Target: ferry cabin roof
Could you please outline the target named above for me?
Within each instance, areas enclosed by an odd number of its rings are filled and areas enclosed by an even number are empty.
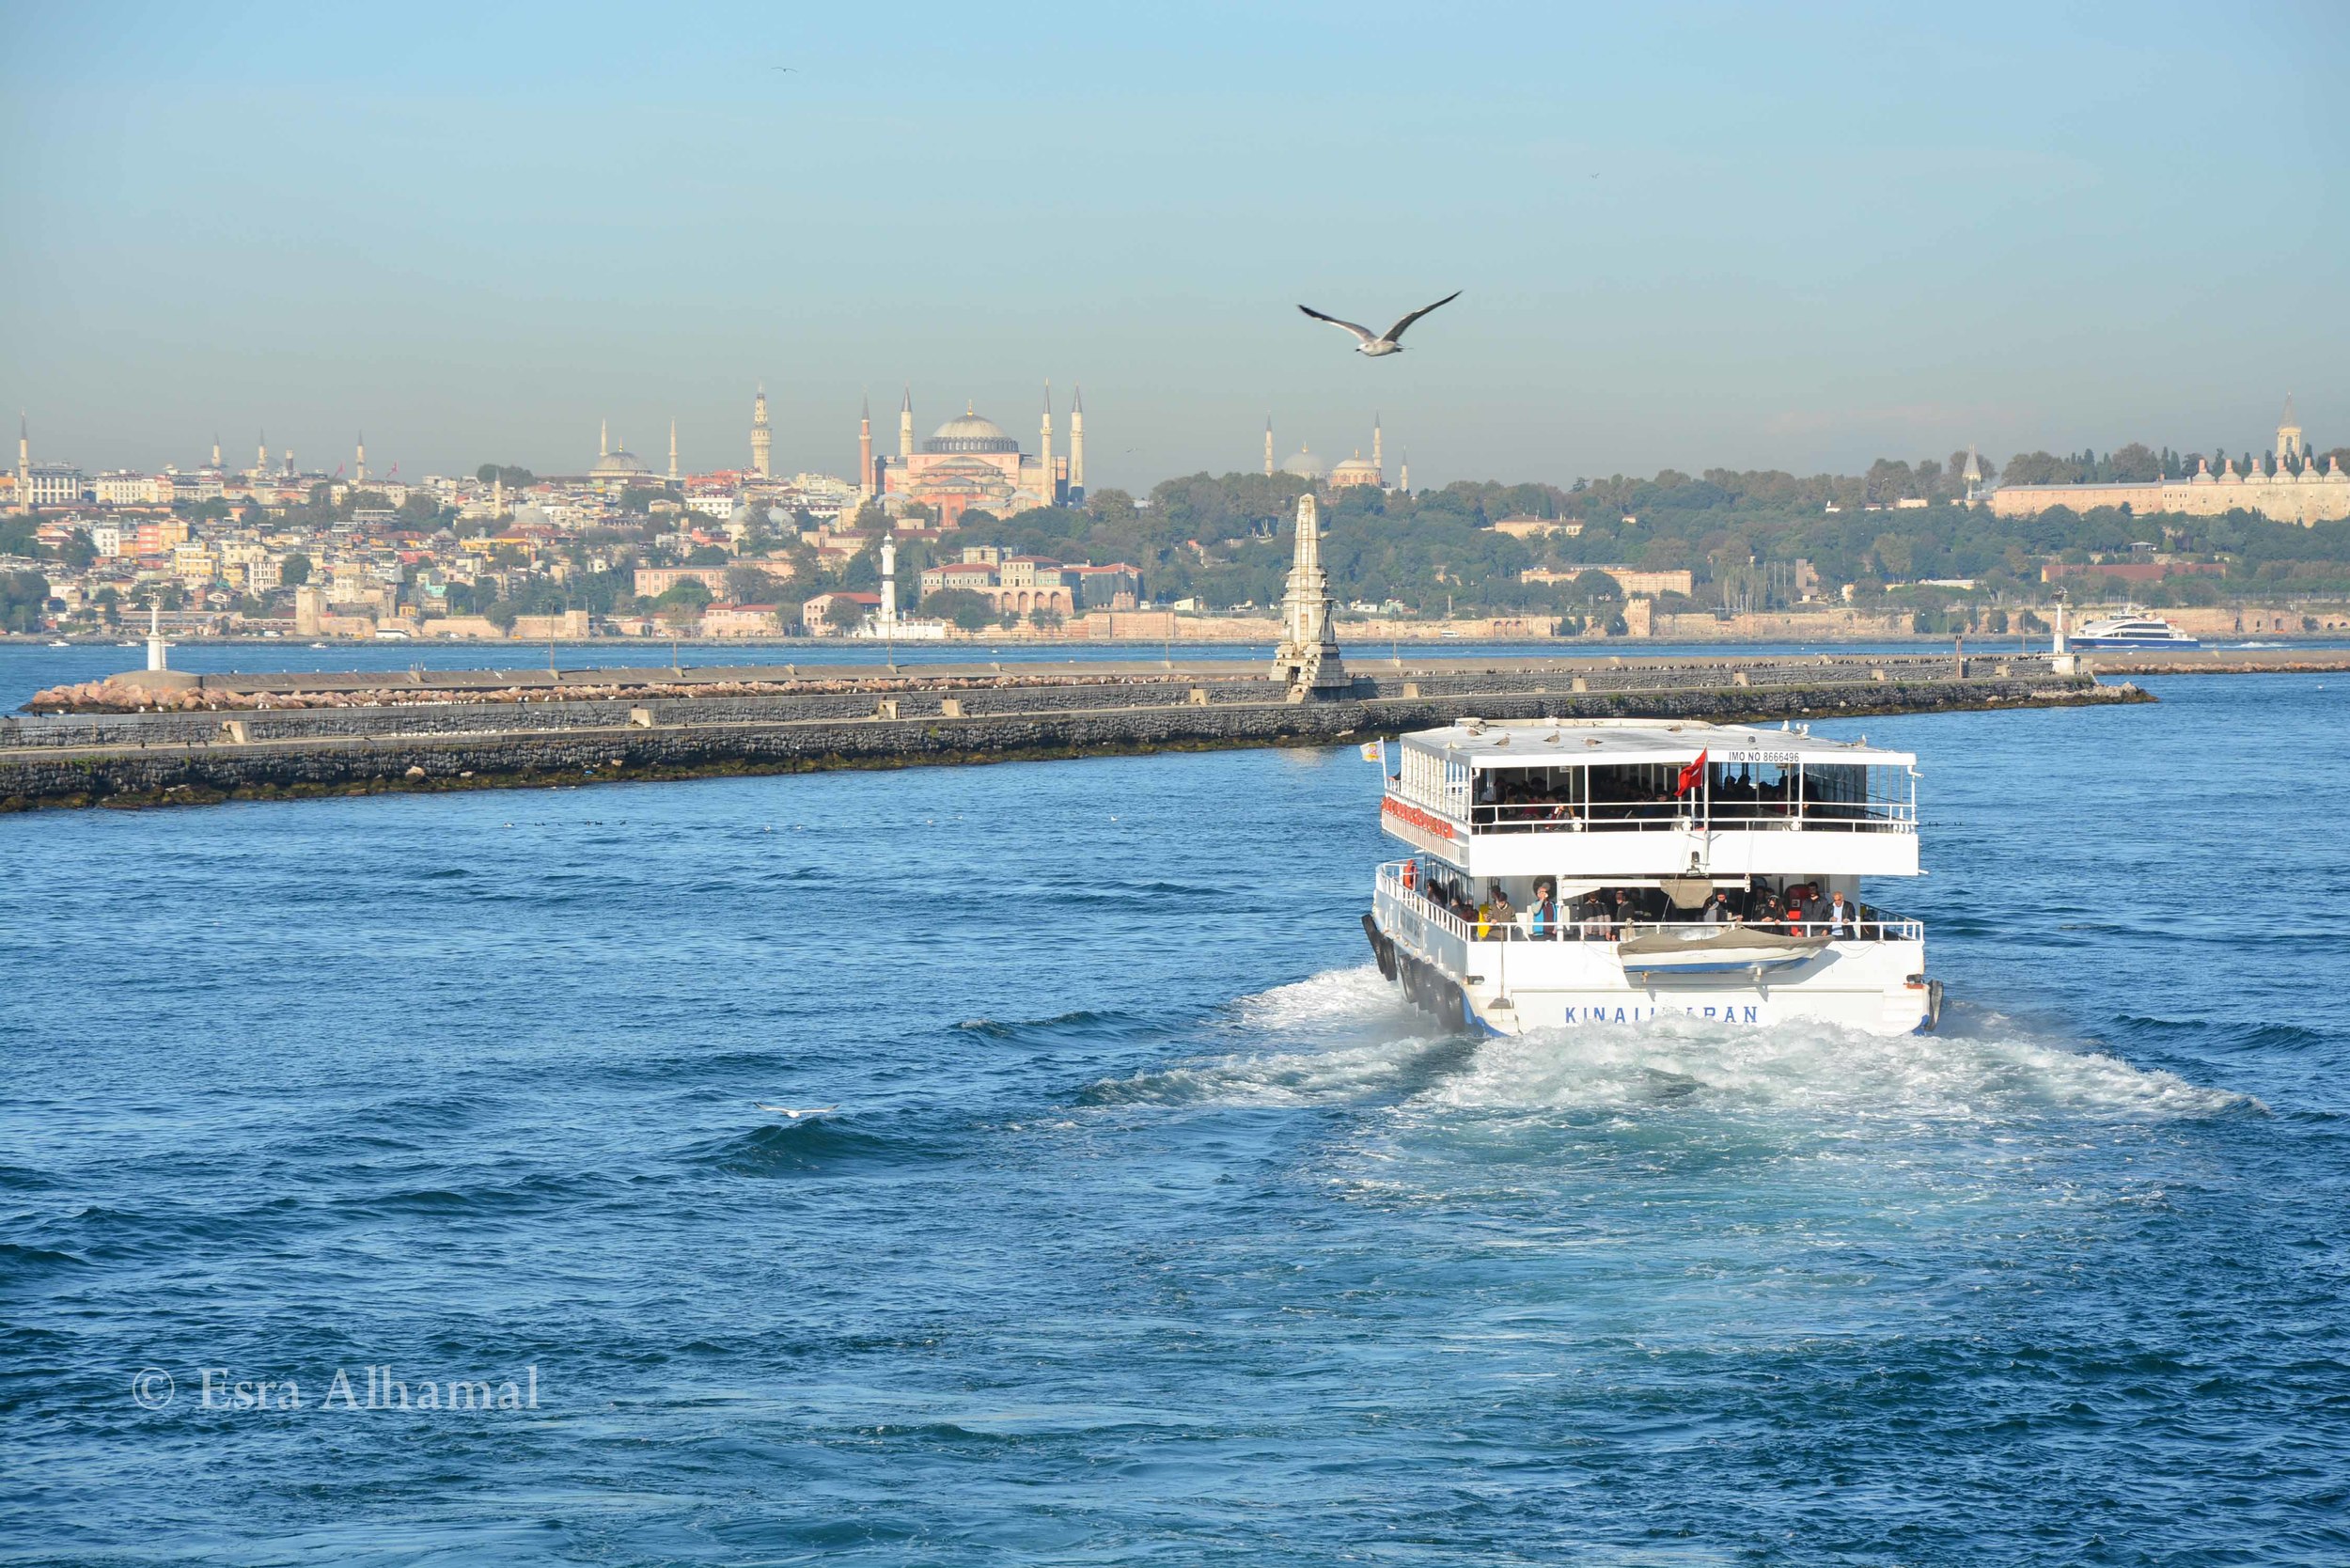
[[[1389,834],[1478,878],[1555,875],[1566,881],[1642,881],[1698,872],[1718,878],[1919,875],[1914,754],[1830,740],[1800,730],[1658,720],[1465,721],[1402,737],[1400,771],[1389,782],[1381,816]],[[1709,765],[1686,792],[1676,792],[1681,774],[1703,753]]]

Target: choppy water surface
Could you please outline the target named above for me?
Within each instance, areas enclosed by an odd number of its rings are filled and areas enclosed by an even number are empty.
[[[2350,877],[2342,867],[2350,686],[2326,676],[2164,681],[2158,708],[1874,720],[1853,727],[1923,754],[1932,877],[1886,900],[1924,916],[1952,1013],[1942,1037],[1885,1041],[1819,1028],[1730,1033],[1685,1022],[1478,1043],[1431,1035],[1376,981],[1355,922],[1374,858],[1373,771],[1344,749],[0,819],[9,879],[0,1191],[1,1560],[986,1562],[2338,1562],[2350,1556],[2350,1330],[2344,1311]],[[326,1410],[331,1376],[518,1381],[537,1367],[536,1411]],[[203,1409],[204,1369],[301,1385],[302,1409]],[[173,1401],[143,1410],[133,1377],[171,1372]],[[840,1107],[793,1125],[751,1103]]]

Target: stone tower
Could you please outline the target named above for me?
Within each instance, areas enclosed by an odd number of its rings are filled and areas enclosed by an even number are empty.
[[[858,499],[870,502],[874,496],[874,400],[868,398],[865,401],[865,412],[858,416]]]
[[[766,396],[762,384],[756,390],[750,440],[752,471],[761,478],[772,477],[772,433],[769,422]]]
[[[674,481],[680,478],[676,422],[674,418],[670,421],[667,478]]]
[[[1289,682],[1288,700],[1294,702],[1345,695],[1353,689],[1336,638],[1335,606],[1321,560],[1318,512],[1314,495],[1309,492],[1299,496],[1295,528],[1295,553],[1283,601],[1283,640],[1273,661],[1272,678]]]
[[[353,483],[364,485],[368,478],[367,455],[363,431],[358,433],[355,450],[353,476]]]
[[[1085,484],[1083,413],[1081,385],[1073,388],[1073,407],[1070,424],[1070,462],[1068,503],[1073,506],[1081,505],[1084,499]]]
[[[1271,478],[1276,472],[1274,437],[1271,417],[1267,417],[1263,441],[1263,471],[1266,477]]]
[[[2297,421],[2293,399],[2290,394],[2286,399],[2280,423],[2277,431],[2276,454],[2280,465],[2301,462],[2307,455],[2302,430]]]

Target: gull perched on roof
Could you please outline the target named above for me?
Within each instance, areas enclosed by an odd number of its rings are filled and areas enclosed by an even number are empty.
[[[1445,298],[1405,315],[1383,334],[1375,335],[1366,327],[1317,311],[1302,305],[1297,307],[1310,318],[1340,326],[1358,339],[1356,353],[1374,357],[1388,355],[1402,351],[1399,339],[1409,326],[1423,316],[1459,297],[1460,290]]]

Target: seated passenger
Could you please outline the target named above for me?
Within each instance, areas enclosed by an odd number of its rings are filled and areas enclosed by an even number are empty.
[[[1517,912],[1512,902],[1509,900],[1501,884],[1497,881],[1489,884],[1488,914],[1491,924],[1496,928],[1501,939],[1510,939],[1517,934],[1516,921]]]

